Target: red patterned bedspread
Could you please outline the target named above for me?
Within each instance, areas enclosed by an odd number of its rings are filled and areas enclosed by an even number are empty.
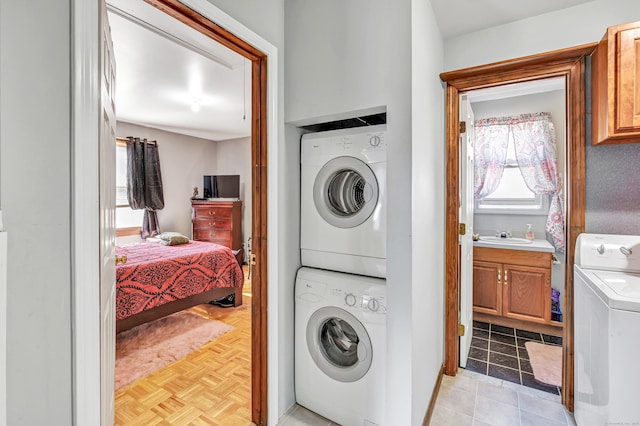
[[[234,288],[243,286],[243,273],[231,250],[226,247],[208,242],[192,241],[186,244],[167,246],[154,242],[115,247],[118,256],[127,255],[127,263],[116,266],[116,309],[117,319],[122,319],[154,307],[215,288],[226,287]]]

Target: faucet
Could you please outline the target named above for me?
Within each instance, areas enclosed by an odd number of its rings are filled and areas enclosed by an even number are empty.
[[[497,230],[495,236],[501,238],[511,238],[512,236],[512,234],[510,230],[502,231]]]

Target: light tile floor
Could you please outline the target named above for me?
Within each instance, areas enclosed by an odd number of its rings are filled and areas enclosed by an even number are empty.
[[[278,422],[278,426],[341,426],[303,407],[296,404],[281,417]]]
[[[444,376],[437,399],[430,425],[436,426],[576,426],[573,416],[560,402],[559,396],[481,374],[460,369],[456,377]],[[281,417],[278,426],[340,426],[335,423],[303,407],[296,405]],[[389,426],[400,426],[393,423],[389,422]]]
[[[489,425],[502,426],[575,426],[575,422],[571,413],[567,411],[561,403],[559,396],[480,374],[460,369],[456,377],[444,376],[437,399],[430,425],[439,426],[453,425],[458,426],[470,425],[481,426]]]

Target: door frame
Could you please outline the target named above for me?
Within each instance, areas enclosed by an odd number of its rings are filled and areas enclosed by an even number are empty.
[[[269,336],[272,342],[277,342],[277,308],[275,304],[277,297],[277,208],[278,202],[277,155],[278,149],[277,92],[277,48],[206,0],[144,0],[252,61],[252,196],[253,200],[252,223],[252,250],[257,262],[251,275],[259,285],[253,286],[252,309],[252,394],[251,413],[252,421],[258,425],[267,424],[269,408],[276,415],[278,398],[277,357],[273,355],[275,345],[268,345],[267,335],[268,324],[272,324]],[[98,139],[100,86],[99,81],[99,7],[102,1],[72,0],[72,149],[71,156],[72,174],[72,272],[73,406],[74,424],[100,424],[100,388],[99,289],[99,224],[97,191],[99,179]],[[268,265],[268,253],[273,261]],[[270,381],[266,372],[271,371]]]
[[[598,44],[592,43],[575,47],[443,73],[439,76],[446,85],[446,190],[445,251],[445,374],[455,376],[459,362],[458,315],[459,303],[458,209],[460,173],[459,169],[460,141],[459,94],[463,92],[513,83],[556,77],[565,77],[566,86],[567,148],[566,180],[565,184],[566,210],[565,301],[565,307],[563,335],[563,374],[562,401],[572,412],[574,387],[573,374],[574,357],[573,288],[573,268],[576,237],[584,231],[585,213],[585,59]]]

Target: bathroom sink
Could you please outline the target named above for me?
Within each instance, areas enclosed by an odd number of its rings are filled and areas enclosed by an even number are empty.
[[[506,238],[491,236],[480,236],[478,240],[489,243],[504,244],[531,244],[533,241],[522,238],[518,238],[512,237]]]

